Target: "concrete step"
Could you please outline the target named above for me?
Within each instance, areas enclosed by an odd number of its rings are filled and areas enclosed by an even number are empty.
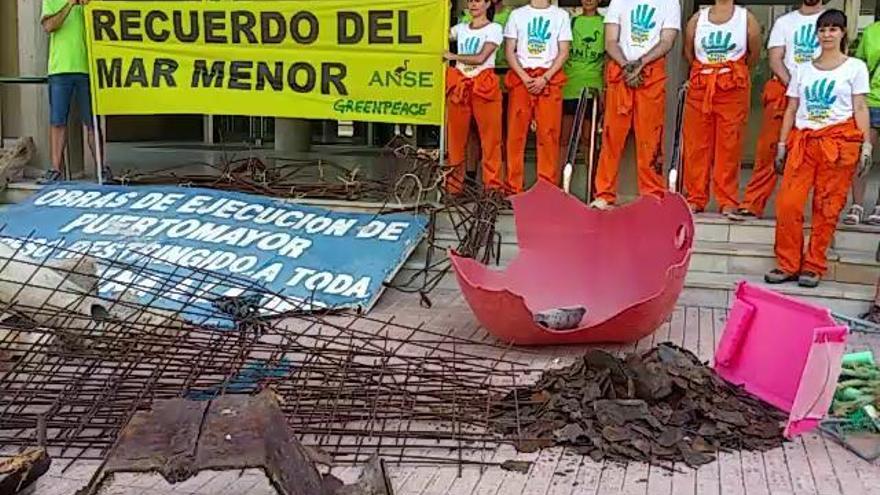
[[[874,296],[874,285],[852,284],[830,281],[823,281],[817,288],[811,289],[799,287],[796,283],[777,285],[764,284],[762,276],[714,273],[693,270],[688,273],[684,289],[679,299],[679,304],[698,305],[710,307],[729,308],[733,297],[733,293],[737,283],[744,280],[831,310],[844,315],[855,316],[865,312],[869,307]],[[439,283],[438,288],[455,290],[459,288],[454,274],[450,271]],[[402,283],[412,277],[417,271],[410,267],[404,267],[395,278],[395,283]]]
[[[854,284],[830,281],[824,281],[817,287],[812,289],[799,287],[796,283],[769,285],[764,282],[762,276],[754,275],[744,276],[736,274],[723,274],[690,270],[687,276],[685,288],[679,301],[682,304],[704,305],[718,307],[729,307],[732,301],[733,291],[737,283],[743,280],[762,286],[793,297],[825,307],[842,314],[854,316],[866,311],[874,297],[874,285]]]
[[[723,216],[715,214],[700,214],[695,217],[696,231],[696,240],[703,241],[744,243],[774,245],[775,237],[775,220],[771,219],[750,220],[745,222],[733,222]],[[833,246],[841,250],[875,252],[880,241],[880,227],[863,225],[857,226],[849,226],[840,224],[836,231]],[[805,235],[809,235],[810,227],[808,223],[805,228]]]
[[[690,270],[704,272],[749,275],[762,275],[777,266],[772,245],[748,243],[701,241],[696,241],[691,261]],[[828,254],[829,272],[825,275],[826,280],[839,282],[872,285],[880,278],[880,264],[874,259],[874,253],[836,249],[831,249]]]
[[[775,219],[762,219],[743,222],[734,222],[719,214],[700,214],[695,217],[695,241],[743,243],[773,245],[775,238]],[[875,252],[880,241],[880,227],[863,225],[859,226],[838,225],[833,246],[841,250]],[[515,242],[516,237],[515,226],[512,212],[506,211],[499,215],[496,224],[496,231],[505,236],[505,242]],[[453,219],[448,215],[438,215],[437,232],[453,232],[452,223]],[[808,223],[805,228],[805,235],[809,235],[811,229]]]
[[[761,244],[757,243],[696,240],[689,269],[698,271],[747,275],[762,275],[776,266],[772,244]],[[872,285],[880,278],[880,264],[876,261],[874,252],[840,249],[831,249],[828,255],[829,270],[825,278],[831,281]],[[502,236],[500,265],[505,266],[516,256],[518,249],[514,236],[506,234]],[[458,239],[452,231],[440,231],[435,233],[435,246],[446,248],[458,246]],[[417,269],[423,266],[428,247],[426,240],[417,249],[408,263],[409,268]],[[443,252],[435,251],[434,256],[442,256]]]

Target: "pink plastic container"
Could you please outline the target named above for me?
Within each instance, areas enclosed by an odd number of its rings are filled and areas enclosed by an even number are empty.
[[[694,230],[693,217],[681,195],[667,194],[662,199],[646,197],[611,211],[594,210],[546,182],[539,181],[530,191],[512,198],[519,248],[518,254],[505,270],[494,270],[472,259],[450,255],[464,297],[483,327],[501,340],[522,345],[610,342],[634,342],[654,331],[671,313],[682,290],[691,254]],[[581,306],[587,310],[577,327],[569,330],[551,330],[535,323],[534,314],[548,309]]]
[[[737,287],[734,300],[725,329],[715,354],[715,370],[722,378],[735,385],[742,385],[748,392],[789,413],[784,435],[790,438],[816,428],[829,409],[841,369],[841,360],[844,353],[848,328],[837,324],[827,309],[812,305],[767,289],[741,282]]]

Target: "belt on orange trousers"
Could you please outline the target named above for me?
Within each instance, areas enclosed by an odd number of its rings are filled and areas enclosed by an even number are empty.
[[[501,98],[502,96],[498,79],[493,70],[483,70],[474,77],[467,77],[459,70],[455,68],[447,68],[446,89],[446,93],[450,101],[457,104],[465,104],[470,103],[472,98],[475,96],[488,101],[493,101]]]
[[[791,160],[792,165],[795,169],[802,164],[805,156],[806,142],[812,139],[825,139],[821,144],[821,149],[827,161],[833,163],[839,158],[839,148],[836,144],[840,140],[848,142],[862,142],[864,138],[863,132],[857,128],[854,118],[843,122],[819,129],[793,129],[787,140],[789,155],[786,161],[787,163]]]
[[[704,64],[697,60],[692,63],[689,77],[691,87],[696,89],[705,88],[705,93],[702,104],[702,113],[711,112],[713,99],[720,81],[722,89],[747,88],[750,82],[748,67],[743,56],[737,60],[713,64]]]

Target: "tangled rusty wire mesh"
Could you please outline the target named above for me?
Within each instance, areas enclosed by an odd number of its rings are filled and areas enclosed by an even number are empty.
[[[463,256],[474,258],[484,263],[499,263],[501,254],[501,237],[495,228],[499,215],[510,205],[501,193],[484,189],[474,176],[466,175],[463,183],[447,188],[447,182],[454,181],[449,168],[441,166],[439,151],[419,148],[400,136],[395,136],[380,153],[378,164],[367,173],[359,167],[347,168],[328,160],[294,160],[283,158],[262,159],[253,154],[243,157],[224,154],[218,164],[196,163],[208,173],[189,173],[187,167],[176,166],[160,170],[127,172],[115,177],[118,183],[126,185],[174,184],[195,187],[203,187],[257,194],[294,201],[315,200],[337,200],[372,204],[377,215],[406,211],[420,213],[429,216],[429,231],[423,249],[417,252],[405,275],[385,285],[400,291],[419,294],[424,305],[431,305],[429,294],[451,270],[451,264],[446,254],[450,248]]]
[[[149,407],[153,400],[180,397],[203,401],[227,393],[251,394],[269,387],[281,397],[285,416],[304,443],[327,453],[336,463],[360,462],[376,452],[398,462],[426,462],[483,463],[482,455],[500,442],[487,423],[492,399],[506,392],[512,374],[524,372],[525,364],[506,358],[507,348],[367,316],[343,314],[233,312],[234,328],[225,330],[192,323],[192,312],[206,311],[198,285],[216,284],[268,298],[281,296],[243,279],[200,270],[183,275],[173,268],[166,270],[138,263],[81,257],[64,265],[51,260],[57,248],[36,260],[8,247],[0,251],[0,441],[2,455],[34,443],[37,426],[44,423],[46,442],[54,458],[102,458],[135,411]],[[121,269],[135,275],[123,290],[110,298],[100,289],[102,272]],[[142,303],[166,298],[182,301],[181,309],[173,311]],[[136,282],[149,277],[166,281],[160,286]],[[20,245],[7,238],[0,238],[0,246]],[[228,305],[213,304],[211,311],[228,311]],[[428,449],[445,448],[443,455],[426,453]]]

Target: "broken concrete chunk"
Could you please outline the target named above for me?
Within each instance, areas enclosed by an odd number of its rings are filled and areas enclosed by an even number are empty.
[[[524,461],[509,460],[505,461],[501,464],[501,468],[506,471],[519,472],[517,473],[528,474],[531,467],[532,462]]]

